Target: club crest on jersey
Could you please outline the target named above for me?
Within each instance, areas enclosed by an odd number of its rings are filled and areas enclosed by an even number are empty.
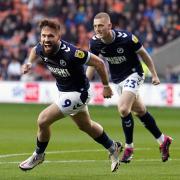
[[[124,51],[124,49],[122,48],[118,48],[117,51],[117,53],[123,53]]]
[[[134,35],[132,35],[132,40],[134,43],[138,43],[138,38]]]
[[[61,66],[66,66],[66,64],[65,60],[62,59],[61,58],[59,62]]]
[[[75,53],[75,57],[82,58],[84,58],[85,54],[84,52],[80,50],[76,50]]]

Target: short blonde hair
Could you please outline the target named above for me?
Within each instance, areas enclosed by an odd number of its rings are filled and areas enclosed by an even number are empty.
[[[104,12],[101,12],[97,14],[96,15],[94,18],[94,19],[98,19],[103,18],[110,22],[111,21],[110,18],[109,14],[108,14]]]

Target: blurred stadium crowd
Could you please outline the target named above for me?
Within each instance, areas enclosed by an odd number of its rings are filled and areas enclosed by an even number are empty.
[[[34,46],[37,42],[39,37],[39,31],[36,27],[38,22],[41,18],[48,17],[56,18],[61,22],[62,38],[63,39],[70,42],[83,49],[88,49],[88,40],[93,34],[93,18],[95,14],[101,11],[108,12],[111,17],[114,28],[126,29],[139,37],[150,54],[157,50],[156,49],[180,36],[180,5],[179,0],[113,0],[38,0],[0,0],[0,80],[52,80],[54,79],[39,60],[38,63],[32,70],[31,75],[21,78],[20,73],[20,67],[22,63],[27,60],[27,57],[30,47]],[[171,80],[168,75],[168,81],[172,81]]]

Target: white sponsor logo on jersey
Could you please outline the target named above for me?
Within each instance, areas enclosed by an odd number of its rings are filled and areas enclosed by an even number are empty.
[[[107,61],[111,64],[120,64],[126,61],[126,57],[124,56],[119,56],[115,57],[106,57]]]
[[[69,77],[70,75],[69,71],[67,70],[69,69],[65,69],[55,68],[48,65],[49,66],[47,66],[50,71],[54,74],[59,75],[61,77]]]

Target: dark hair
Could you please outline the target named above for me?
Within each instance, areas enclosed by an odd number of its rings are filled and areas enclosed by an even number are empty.
[[[60,25],[58,21],[54,19],[44,19],[39,22],[39,27],[41,31],[43,27],[47,26],[56,30],[56,31],[60,31]]]

